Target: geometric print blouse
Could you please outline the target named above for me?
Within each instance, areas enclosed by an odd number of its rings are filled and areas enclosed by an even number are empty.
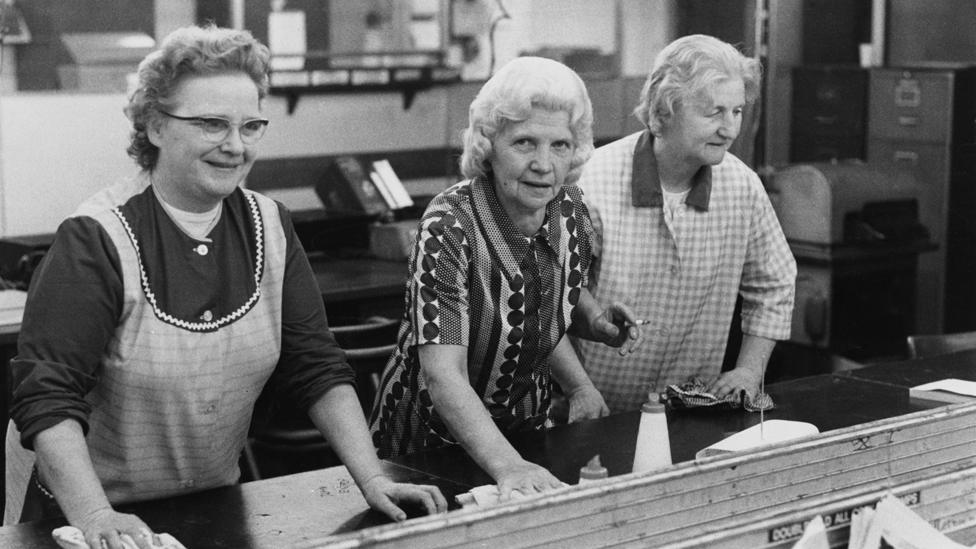
[[[531,239],[521,234],[501,206],[490,179],[480,178],[458,183],[432,199],[422,218],[410,260],[404,311],[398,336],[398,345],[382,374],[381,387],[370,418],[372,439],[382,459],[456,442],[432,403],[416,353],[417,345],[438,344],[467,346],[468,380],[502,433],[542,428],[548,419],[552,388],[548,357],[569,326],[590,265],[592,228],[579,188],[566,185],[548,205],[544,224]]]

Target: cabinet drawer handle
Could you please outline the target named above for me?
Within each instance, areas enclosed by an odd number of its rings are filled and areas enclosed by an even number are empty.
[[[901,126],[907,126],[914,127],[918,125],[919,121],[918,117],[914,116],[898,116],[898,124]]]
[[[895,151],[894,156],[894,162],[906,162],[912,164],[917,164],[918,160],[918,153],[913,151]]]
[[[832,126],[836,124],[837,120],[837,116],[827,116],[819,115],[814,117],[815,122],[820,125],[825,126]]]

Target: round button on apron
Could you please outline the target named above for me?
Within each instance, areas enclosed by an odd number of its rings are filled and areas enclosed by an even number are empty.
[[[195,248],[195,252],[202,256],[206,256],[209,252],[209,248],[204,244],[200,244]]]
[[[200,318],[204,321],[207,322],[211,321],[213,319],[213,315],[212,311],[208,310],[204,311]]]

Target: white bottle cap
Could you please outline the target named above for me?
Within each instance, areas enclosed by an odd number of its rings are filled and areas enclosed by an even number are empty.
[[[642,413],[665,413],[666,408],[664,404],[657,402],[646,401],[642,404],[641,409]]]
[[[589,480],[604,479],[608,478],[608,471],[606,467],[601,464],[599,454],[597,454],[583,467],[580,470],[580,481]]]

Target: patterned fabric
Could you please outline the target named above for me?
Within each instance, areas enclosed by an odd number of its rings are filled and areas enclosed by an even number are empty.
[[[586,282],[586,271],[589,267],[591,226],[577,187],[565,187],[547,206],[546,222],[533,238],[524,237],[505,213],[488,179],[478,179],[457,184],[434,198],[422,218],[410,264],[405,310],[398,336],[398,345],[383,374],[380,390],[370,420],[373,442],[382,458],[455,442],[444,422],[434,409],[417,356],[417,345],[439,344],[467,346],[468,380],[503,433],[540,427],[546,424],[551,397],[551,382],[548,357],[570,324],[571,313]]]
[[[727,153],[720,164],[700,169],[682,208],[667,223],[662,213],[663,200],[649,132],[640,132],[599,148],[585,167],[579,185],[584,191],[596,234],[590,288],[598,302],[622,301],[632,306],[638,316],[650,322],[642,327],[646,338],[639,351],[622,358],[613,349],[581,339],[575,342],[586,370],[613,413],[639,409],[649,394],[657,395],[669,385],[682,383],[694,377],[711,380],[720,373],[737,294],[743,297],[742,332],[771,339],[786,339],[789,335],[797,268],[759,177],[735,156]]]
[[[664,392],[659,395],[660,402],[665,403],[672,409],[696,409],[700,408],[715,409],[736,409],[741,408],[750,412],[768,411],[775,407],[774,401],[769,394],[762,392],[752,396],[744,391],[737,393],[731,393],[720,399],[706,390],[706,385],[703,380],[696,378],[685,383],[669,385]]]

